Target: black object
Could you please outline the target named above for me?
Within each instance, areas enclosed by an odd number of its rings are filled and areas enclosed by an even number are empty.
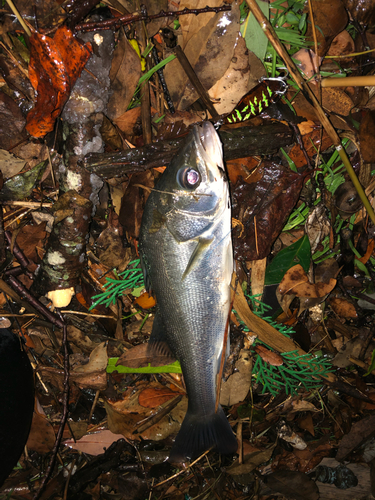
[[[6,329],[0,329],[0,487],[16,465],[22,453],[28,437],[32,420],[34,404],[34,393],[33,372],[27,356],[23,348],[21,338]]]

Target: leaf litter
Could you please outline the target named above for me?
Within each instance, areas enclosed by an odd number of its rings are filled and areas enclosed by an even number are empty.
[[[148,15],[160,15],[142,26],[131,2],[109,2],[111,9],[71,6],[69,29],[64,23],[67,13],[51,1],[31,12],[27,2],[17,2],[18,13],[39,27],[28,41],[20,24],[12,25],[7,7],[2,14],[0,77],[0,166],[4,179],[0,197],[2,203],[1,262],[1,313],[15,331],[25,336],[36,379],[36,405],[26,453],[0,491],[2,497],[14,498],[21,487],[23,498],[63,498],[65,471],[70,475],[67,498],[102,497],[100,491],[126,498],[341,498],[373,498],[373,420],[375,407],[373,317],[375,263],[373,215],[363,204],[356,181],[347,173],[331,135],[322,130],[320,114],[285,69],[285,63],[264,36],[261,44],[248,33],[254,18],[245,2],[228,4],[193,2],[163,4],[164,11],[189,10],[177,16],[160,13],[161,7],[147,2]],[[159,168],[119,170],[103,182],[95,173],[83,171],[93,152],[114,168],[111,153],[143,146],[150,131],[154,155],[161,143],[186,135],[191,124],[210,117],[201,96],[174,54],[173,43],[180,45],[219,115],[235,112],[236,104],[249,92],[249,105],[257,101],[251,91],[264,77],[285,78],[289,90],[282,99],[248,120],[221,127],[232,137],[237,127],[246,127],[254,138],[269,129],[268,143],[278,145],[270,158],[261,149],[255,158],[241,147],[226,164],[231,184],[234,250],[237,264],[231,330],[232,355],[228,359],[220,397],[239,443],[239,454],[224,457],[210,452],[177,473],[165,460],[186,412],[187,400],[180,366],[170,351],[152,352],[147,347],[156,301],[145,292],[137,251],[140,222],[147,196],[160,174]],[[356,84],[322,89],[322,106],[337,131],[361,185],[372,203],[374,100],[360,81],[374,62],[371,50],[375,47],[371,1],[360,13],[350,3],[337,0],[335,8],[312,1],[313,19],[302,3],[289,0],[288,6],[275,1],[267,14],[276,32],[309,80],[312,92],[318,96],[320,77],[356,76]],[[73,285],[73,298],[62,312],[68,326],[70,403],[62,402],[66,384],[61,323],[44,294]],[[50,209],[70,189],[95,204],[83,217],[91,220],[89,233],[70,206]],[[69,410],[59,443],[62,460],[50,471],[55,485],[38,493],[63,413]],[[100,57],[107,57],[108,72],[96,76],[94,64],[85,69],[86,60],[98,57],[105,22],[115,37],[115,48],[109,43]],[[162,83],[152,68],[149,42],[156,46],[170,97],[177,112],[168,112]],[[46,254],[51,264],[45,278],[35,287],[34,273]],[[89,22],[95,23],[94,45],[82,41],[74,26],[86,30]],[[283,120],[294,133],[291,143],[271,130]],[[61,232],[51,238],[39,216],[54,219],[54,231],[62,221]],[[61,254],[56,239],[80,251]],[[138,44],[148,66],[143,72],[134,45]],[[143,104],[145,92],[151,92],[148,108]],[[84,137],[88,137],[90,148],[82,148]],[[30,477],[40,474],[31,488]]]

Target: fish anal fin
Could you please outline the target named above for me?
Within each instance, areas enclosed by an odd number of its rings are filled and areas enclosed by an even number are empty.
[[[147,356],[155,359],[159,359],[163,358],[163,365],[175,362],[176,361],[176,357],[173,353],[168,344],[165,330],[165,326],[161,315],[159,311],[157,311],[155,316],[152,330],[150,338],[148,343],[147,350]]]
[[[214,237],[210,238],[199,238],[198,242],[190,258],[186,268],[182,276],[183,281],[189,273],[196,267],[199,262],[207,252],[214,239]]]

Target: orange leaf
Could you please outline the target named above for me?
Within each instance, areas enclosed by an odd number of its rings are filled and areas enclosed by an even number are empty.
[[[146,292],[142,294],[133,302],[144,309],[148,309],[154,307],[156,304],[154,297],[153,297]]]
[[[148,408],[154,408],[168,401],[180,393],[171,390],[167,388],[149,388],[143,390],[139,395],[138,403],[142,406]]]
[[[375,241],[374,239],[370,239],[372,240],[369,240],[367,249],[365,255],[358,260],[362,262],[360,263],[366,264],[366,263],[370,258],[372,254],[374,249]]]
[[[91,44],[82,45],[78,40],[74,38],[72,32],[65,26],[61,26],[56,32],[53,39],[35,32],[30,38],[30,54],[29,75],[31,83],[37,91],[37,98],[35,106],[28,114],[26,129],[33,137],[42,137],[53,130],[54,124],[70,94],[71,88],[81,73],[91,53]]]

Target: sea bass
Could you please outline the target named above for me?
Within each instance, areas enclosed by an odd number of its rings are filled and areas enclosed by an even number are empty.
[[[168,166],[147,200],[142,221],[139,248],[147,288],[153,291],[157,300],[157,309],[150,341],[154,348],[161,348],[166,343],[180,362],[188,396],[188,409],[168,460],[179,462],[195,457],[212,447],[220,453],[234,453],[238,447],[236,439],[220,404],[215,414],[216,390],[216,380],[219,369],[226,325],[230,307],[230,285],[233,268],[233,260],[231,234],[231,215],[228,184],[223,165],[222,148],[218,135],[210,122],[204,122],[202,126],[195,126],[181,149]]]

